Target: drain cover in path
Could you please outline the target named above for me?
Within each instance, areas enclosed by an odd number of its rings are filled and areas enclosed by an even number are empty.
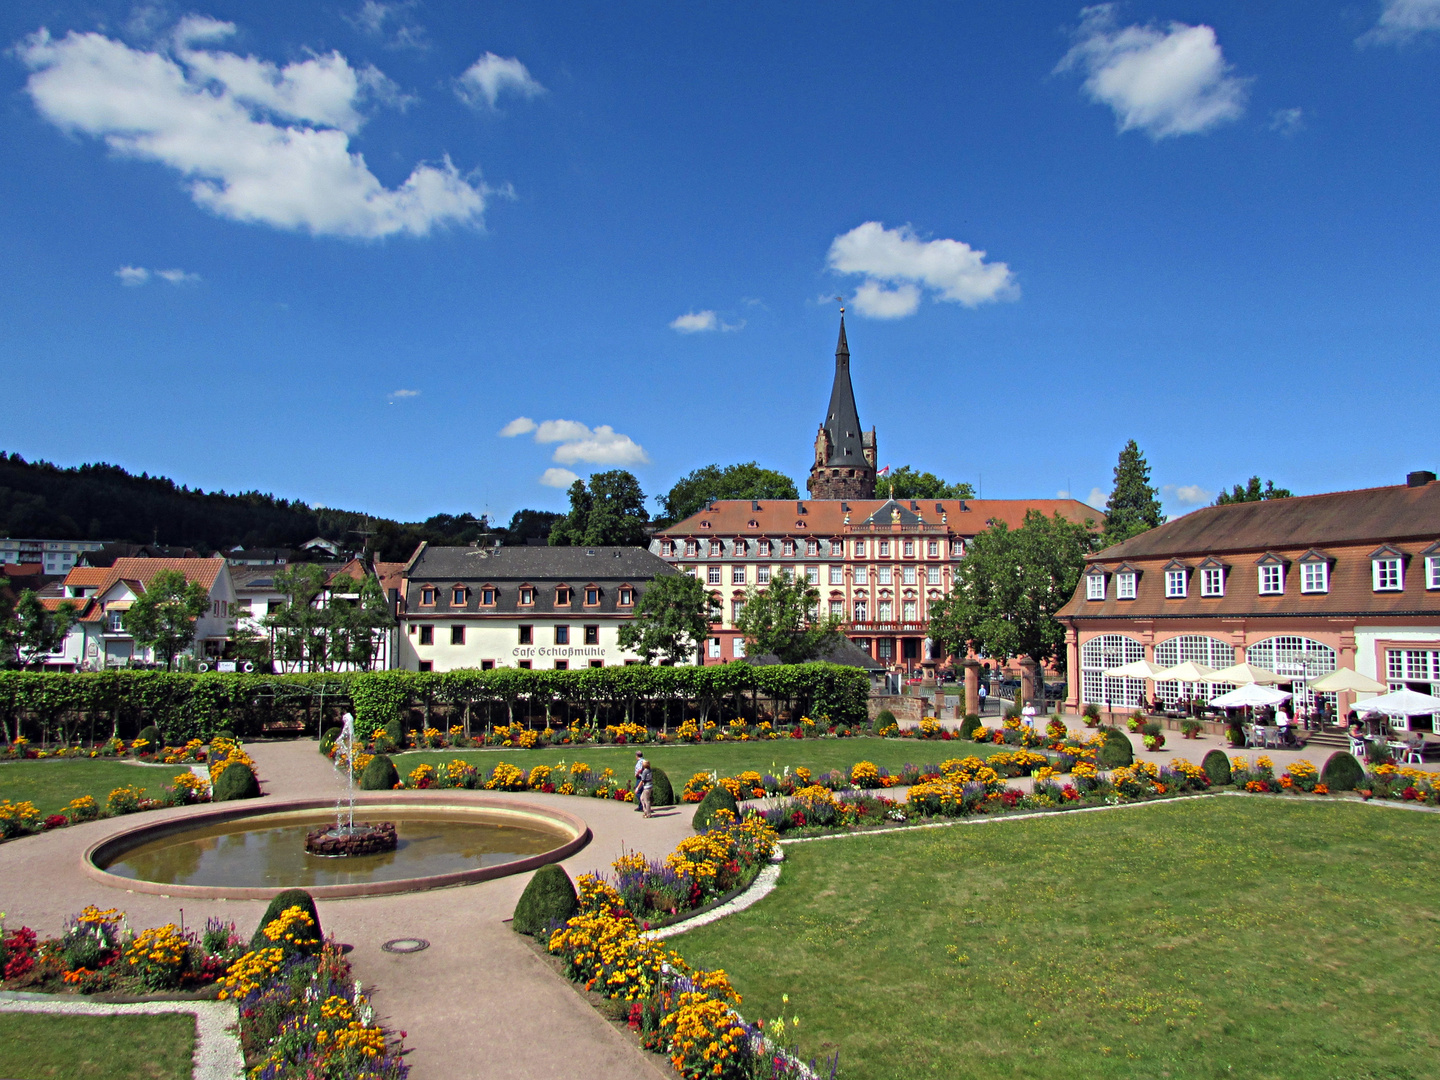
[[[405,954],[416,953],[428,948],[430,943],[426,939],[414,938],[400,938],[387,941],[381,945],[382,950],[391,953]]]

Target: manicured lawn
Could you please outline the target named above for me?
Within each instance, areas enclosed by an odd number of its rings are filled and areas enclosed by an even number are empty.
[[[893,771],[905,764],[936,764],[951,757],[982,756],[1010,747],[982,746],[968,740],[936,741],[884,739],[869,736],[839,739],[779,739],[760,742],[711,743],[696,745],[623,747],[582,747],[542,750],[429,751],[404,753],[394,758],[396,766],[404,775],[423,762],[434,764],[462,758],[488,770],[501,760],[529,769],[537,765],[584,762],[597,772],[608,766],[624,780],[633,774],[635,750],[641,748],[654,766],[662,768],[679,787],[695,772],[716,771],[723,775],[735,775],[747,769],[779,776],[785,767],[805,766],[816,773],[838,768],[847,771],[858,761],[867,760]]]
[[[158,796],[177,774],[188,769],[185,765],[162,767],[126,765],[114,760],[63,760],[59,761],[21,761],[0,763],[0,797],[14,802],[27,801],[34,803],[40,812],[47,815],[62,811],[72,799],[85,795],[92,795],[102,808],[112,789],[127,785],[144,788],[153,796]]]
[[[1344,803],[1319,804],[1264,798],[1217,798],[1120,810],[789,845],[778,889],[749,910],[671,940],[690,963],[730,971],[748,1018],[775,1016],[787,992],[809,1055],[838,1050],[845,1080],[928,1077],[1008,1078],[1332,1078],[1396,1080],[1433,1076],[1440,1057],[1440,878],[1434,872],[1440,816]]]
[[[190,1080],[196,1025],[192,1016],[171,1014],[136,1016],[72,1016],[20,1013],[0,1013],[0,1076],[48,1080]]]

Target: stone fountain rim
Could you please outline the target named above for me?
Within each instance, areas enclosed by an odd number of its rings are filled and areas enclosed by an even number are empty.
[[[439,875],[384,881],[313,886],[305,890],[318,899],[338,899],[398,894],[477,883],[532,870],[548,863],[563,861],[584,848],[593,836],[583,818],[552,808],[449,791],[441,799],[418,792],[393,791],[356,795],[355,809],[376,812],[422,811],[430,815],[452,811],[460,818],[472,811],[484,811],[488,815],[540,821],[572,833],[571,839],[548,851],[503,863]],[[334,798],[301,799],[220,804],[195,813],[163,821],[148,822],[90,844],[81,855],[81,868],[91,879],[113,889],[172,897],[247,900],[268,900],[292,887],[227,887],[171,884],[128,878],[108,872],[100,866],[147,842],[217,824],[284,813],[334,809]]]

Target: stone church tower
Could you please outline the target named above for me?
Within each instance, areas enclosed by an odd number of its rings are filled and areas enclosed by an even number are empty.
[[[839,335],[835,357],[835,375],[826,419],[820,427],[815,444],[815,455],[807,486],[810,497],[817,500],[853,499],[866,500],[874,498],[877,461],[876,435],[873,428],[867,432],[861,430],[849,370],[850,359],[842,309]]]

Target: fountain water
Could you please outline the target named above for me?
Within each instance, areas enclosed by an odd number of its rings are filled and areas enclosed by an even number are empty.
[[[306,834],[305,849],[308,854],[325,857],[368,855],[395,850],[398,844],[397,830],[392,822],[356,824],[354,820],[354,763],[355,745],[353,716],[348,711],[343,715],[341,731],[335,742],[334,764],[336,769],[344,769],[347,779],[347,793],[336,802],[336,820],[334,825],[315,830]]]

